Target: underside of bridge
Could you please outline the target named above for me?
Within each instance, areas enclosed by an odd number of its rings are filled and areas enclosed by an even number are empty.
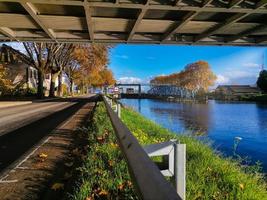
[[[85,42],[108,43],[134,43],[157,44],[182,44],[205,45],[240,45],[263,46],[267,46],[267,0],[86,0],[16,0],[0,0],[0,41],[36,41],[59,42]]]

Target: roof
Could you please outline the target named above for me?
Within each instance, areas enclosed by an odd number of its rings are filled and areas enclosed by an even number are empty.
[[[18,0],[0,0],[0,41],[36,41],[59,42],[86,42],[109,43],[183,44],[206,45],[242,45],[263,46],[267,46],[267,26],[266,22],[267,14],[267,0],[52,0],[30,0],[26,1]]]
[[[218,89],[225,89],[232,92],[237,93],[258,93],[262,91],[259,88],[250,86],[251,85],[221,85],[216,88]]]

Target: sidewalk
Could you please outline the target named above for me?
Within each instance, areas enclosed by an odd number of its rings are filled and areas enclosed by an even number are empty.
[[[17,106],[29,104],[37,102],[43,102],[52,100],[57,99],[59,98],[47,98],[45,99],[36,99],[32,100],[18,101],[0,101],[0,108],[4,108],[8,107]]]

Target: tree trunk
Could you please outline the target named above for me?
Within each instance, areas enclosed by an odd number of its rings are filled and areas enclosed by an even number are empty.
[[[41,70],[38,70],[38,82],[37,93],[37,97],[39,98],[43,98],[44,96],[44,90],[43,86],[44,74]]]
[[[70,83],[70,93],[72,97],[73,95],[73,84],[74,86],[73,81],[71,78]]]
[[[51,72],[51,79],[50,84],[49,97],[55,97],[55,87],[56,79],[58,75],[58,73],[55,73]]]
[[[62,71],[61,71],[58,76],[58,91],[57,89],[58,93],[57,93],[59,97],[62,97],[63,95],[62,80]]]

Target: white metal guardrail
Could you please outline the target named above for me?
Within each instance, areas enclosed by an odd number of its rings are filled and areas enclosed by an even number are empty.
[[[178,194],[175,189],[170,182],[167,181],[158,167],[149,157],[148,154],[129,130],[126,126],[120,119],[118,116],[119,110],[119,106],[117,106],[117,113],[114,112],[112,108],[113,104],[109,97],[102,96],[109,116],[113,127],[121,150],[124,155],[125,159],[127,163],[130,174],[138,195],[141,199],[148,200],[183,200],[182,196]],[[183,180],[178,177],[181,173],[178,171],[184,171],[183,165],[174,165],[173,167],[175,175],[177,175],[178,185],[177,184],[178,189],[177,191],[184,191],[180,194],[185,194],[184,190],[179,188],[183,188],[182,184],[180,185],[178,180]],[[179,155],[180,148],[177,148],[177,154],[175,154],[178,158],[186,154],[180,153]],[[117,101],[116,104],[120,104]],[[183,183],[185,184],[185,179]]]

